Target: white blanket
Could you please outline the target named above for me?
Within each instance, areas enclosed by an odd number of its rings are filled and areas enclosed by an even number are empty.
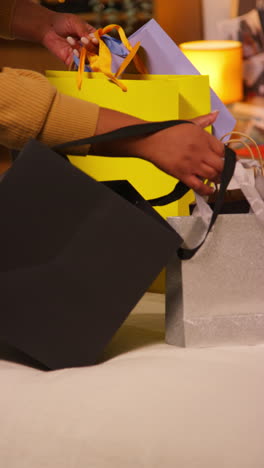
[[[109,346],[101,363],[95,366],[47,372],[32,367],[20,356],[2,345],[0,349],[0,381],[1,385],[0,412],[0,468],[246,468],[264,468],[264,346],[208,349],[182,349],[164,344],[164,295],[147,293],[119,331]]]

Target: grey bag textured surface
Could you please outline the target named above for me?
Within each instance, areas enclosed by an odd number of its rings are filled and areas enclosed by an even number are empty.
[[[219,216],[205,243],[192,259],[180,261],[176,253],[167,268],[166,291],[166,339],[167,343],[180,346],[214,346],[230,344],[256,344],[264,341],[264,228],[254,214],[230,214]],[[189,217],[176,217],[167,219],[170,224],[188,244],[193,244],[191,237],[193,232],[196,238],[204,229],[201,218]]]

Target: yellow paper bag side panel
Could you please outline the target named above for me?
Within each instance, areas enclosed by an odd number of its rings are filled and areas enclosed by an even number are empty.
[[[51,77],[49,79],[61,92],[80,99],[93,102],[99,105],[119,111],[129,113],[137,117],[150,120],[165,120],[164,114],[168,116],[167,119],[178,118],[178,85],[177,81],[161,81],[155,80],[147,81],[131,80],[133,81],[122,80],[126,86],[130,86],[128,92],[123,92],[113,83],[107,80],[91,79],[84,80],[82,88],[80,91],[76,88],[75,77],[64,79]]]
[[[207,77],[200,76],[174,77],[159,78],[150,76],[148,80],[123,80],[129,88],[127,93],[121,92],[119,88],[105,79],[90,79],[84,80],[81,92],[76,87],[74,72],[60,72],[68,74],[66,78],[49,77],[50,81],[62,92],[77,97],[95,102],[102,106],[129,113],[135,116],[148,120],[156,121],[183,118],[191,118],[202,113],[208,112],[209,102],[209,89]],[[128,179],[145,198],[153,198],[166,194],[174,188],[176,180],[161,171],[148,162],[135,158],[106,158],[94,156],[88,156],[87,158],[75,157],[71,158],[72,163],[93,177],[98,180],[121,179]],[[156,209],[163,217],[189,214],[186,199]],[[194,94],[192,88],[196,89],[195,98],[188,99],[188,93]],[[180,101],[183,108],[186,114],[180,113]]]
[[[94,79],[84,79],[81,91],[76,88],[76,72],[56,72],[47,72],[48,78],[61,92],[75,97],[94,102],[101,106],[127,113],[146,120],[154,121],[176,119],[189,119],[210,112],[210,98],[208,77],[202,76],[181,76],[146,75],[142,76],[134,75],[126,76],[125,84],[128,88],[127,93],[123,93],[117,86],[106,80],[103,74],[86,74],[90,76],[93,75]],[[174,187],[177,181],[147,162],[136,158],[108,158],[97,156],[87,156],[86,158],[80,157],[70,157],[71,162],[80,169],[98,180],[127,179],[146,199],[160,196],[169,193]],[[155,208],[164,218],[168,216],[183,216],[189,214],[189,204],[194,200],[193,193],[189,192],[181,200],[162,207]],[[149,290],[153,292],[164,293],[165,289],[165,271],[164,269],[151,286]]]

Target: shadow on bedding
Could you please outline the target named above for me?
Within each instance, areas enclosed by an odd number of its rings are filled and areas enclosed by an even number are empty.
[[[104,362],[121,354],[127,353],[134,350],[155,344],[164,342],[165,331],[164,330],[164,315],[147,313],[148,314],[139,314],[134,316],[132,315],[128,318],[117,332],[111,341],[107,346],[99,362]]]
[[[158,343],[164,342],[164,314],[139,313],[137,314],[131,314],[120,328],[106,347],[102,355],[99,359],[97,365],[117,356],[131,351]],[[34,368],[41,370],[48,370],[47,368],[21,351],[1,341],[0,342],[0,360],[11,362]]]
[[[34,368],[41,370],[49,370],[44,365],[37,361],[32,358],[26,354],[12,346],[11,346],[6,343],[2,341],[0,341],[0,360],[11,362]]]

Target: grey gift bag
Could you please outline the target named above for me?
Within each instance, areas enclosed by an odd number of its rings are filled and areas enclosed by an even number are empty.
[[[204,238],[196,248],[181,248],[174,256],[167,267],[166,288],[166,342],[173,345],[196,347],[242,344],[246,345],[264,342],[264,203],[255,187],[250,186],[245,169],[233,159],[233,168],[229,169],[229,174],[223,173],[223,180],[206,236],[205,234],[206,216],[173,217],[168,219],[170,224],[184,240],[188,247],[197,245],[197,238]],[[224,194],[234,170],[234,180],[235,178],[253,211],[245,214],[219,214]]]

